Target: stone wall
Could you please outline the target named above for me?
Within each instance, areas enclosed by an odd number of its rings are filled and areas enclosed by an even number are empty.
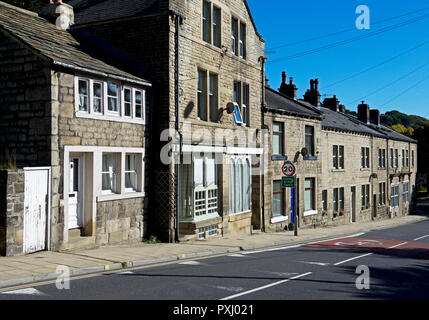
[[[23,254],[23,227],[24,205],[24,170],[20,169],[12,169],[8,170],[0,170],[0,255],[10,256]]]
[[[50,166],[50,132],[51,128],[50,119],[50,69],[47,61],[36,55],[23,45],[11,37],[4,31],[0,30],[0,110],[1,114],[0,121],[0,166],[10,161],[18,167],[31,166]]]

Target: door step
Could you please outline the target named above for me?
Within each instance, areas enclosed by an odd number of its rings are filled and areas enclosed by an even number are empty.
[[[61,246],[60,251],[71,251],[83,249],[88,249],[95,248],[96,246],[96,237],[94,236],[80,236],[80,229],[69,230],[69,240],[68,243],[63,243]],[[78,234],[75,230],[79,230]],[[72,234],[70,231],[73,231]]]

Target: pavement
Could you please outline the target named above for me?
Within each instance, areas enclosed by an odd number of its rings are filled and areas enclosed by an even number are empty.
[[[396,227],[429,219],[426,214],[393,218],[393,219],[355,223],[341,226],[321,227],[313,229],[299,229],[299,235],[295,237],[293,231],[289,231],[273,233],[264,233],[258,232],[251,235],[239,235],[219,237],[215,237],[199,241],[188,241],[177,244],[169,243],[122,245],[108,246],[95,249],[66,252],[53,252],[45,251],[23,256],[11,257],[0,257],[0,288],[5,288],[38,282],[57,279],[62,272],[56,270],[60,265],[69,267],[71,277],[103,272],[113,270],[122,270],[134,267],[153,265],[205,257],[218,256],[264,248],[300,244],[308,242],[348,236],[360,233]],[[421,204],[424,212],[429,212],[429,203]]]

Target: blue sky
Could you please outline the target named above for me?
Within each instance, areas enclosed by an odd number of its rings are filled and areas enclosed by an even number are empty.
[[[429,2],[425,0],[411,0],[407,1],[391,0],[332,0],[328,1],[312,0],[303,1],[275,0],[264,1],[258,0],[247,0],[258,30],[266,41],[267,75],[271,87],[277,89],[281,82],[281,72],[286,70],[288,77],[292,76],[298,88],[298,95],[300,99],[309,87],[309,79],[319,78],[321,94],[329,96],[336,94],[340,101],[350,110],[356,110],[360,100],[364,100],[374,109],[378,109],[382,112],[398,110],[404,113],[429,117]],[[336,42],[370,34],[372,32],[421,17],[421,20],[383,33],[341,46],[292,59],[287,57],[298,53],[332,44]],[[367,5],[370,10],[370,30],[358,30],[354,24],[358,16],[355,11],[359,5]],[[337,32],[350,29],[354,29],[349,32],[292,46],[278,47],[290,43]],[[329,86],[330,85],[379,64],[379,66],[348,80]],[[381,23],[377,22],[418,10],[422,11]]]

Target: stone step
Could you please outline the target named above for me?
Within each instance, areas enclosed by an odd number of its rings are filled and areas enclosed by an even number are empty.
[[[70,238],[68,243],[65,243],[61,245],[60,251],[71,251],[81,249],[89,249],[97,247],[96,242],[96,237],[94,236],[90,236],[88,237],[82,237]]]
[[[81,229],[79,228],[77,229],[72,229],[68,231],[69,237],[69,239],[80,238],[81,236]]]

